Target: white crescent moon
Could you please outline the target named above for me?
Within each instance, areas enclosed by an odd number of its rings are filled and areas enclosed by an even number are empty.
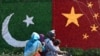
[[[11,14],[5,18],[4,22],[2,24],[2,36],[5,41],[10,45],[14,47],[25,47],[28,40],[24,41],[20,41],[13,38],[10,33],[8,29],[8,25],[11,18],[14,14],[13,12],[12,14]]]

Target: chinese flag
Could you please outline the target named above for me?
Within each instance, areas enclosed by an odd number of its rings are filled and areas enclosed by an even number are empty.
[[[80,48],[84,49],[95,48],[100,48],[100,0],[53,0],[53,27],[56,31],[56,38],[60,39],[62,41],[61,46],[63,47],[67,46],[73,48]]]

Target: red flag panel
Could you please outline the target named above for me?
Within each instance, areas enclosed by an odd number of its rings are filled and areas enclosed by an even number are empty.
[[[56,31],[56,38],[60,39],[62,41],[61,46],[63,47],[67,46],[69,47],[80,48],[84,49],[95,48],[100,48],[100,1],[98,0],[53,0],[53,27]]]

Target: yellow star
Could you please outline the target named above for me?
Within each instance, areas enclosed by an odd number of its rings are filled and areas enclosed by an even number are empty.
[[[61,14],[66,17],[68,20],[68,21],[65,26],[67,27],[69,24],[73,23],[77,25],[79,28],[78,19],[80,17],[84,15],[82,14],[76,14],[73,6],[71,9],[71,10],[70,14],[64,13]]]
[[[99,17],[99,13],[96,13],[92,16],[96,19]]]
[[[89,37],[90,36],[86,33],[84,34],[83,35],[83,39],[88,39]]]
[[[97,27],[94,23],[92,26],[89,27],[93,29],[91,29],[92,33],[94,30],[96,32],[98,27],[98,25]]]
[[[88,2],[90,3],[87,3],[88,7],[91,8],[93,7],[93,3],[92,2]]]

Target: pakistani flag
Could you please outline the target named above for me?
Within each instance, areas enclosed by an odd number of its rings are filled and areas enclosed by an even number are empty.
[[[0,52],[1,52],[6,50],[4,49],[11,50],[15,49],[15,47],[24,47],[26,42],[29,40],[32,33],[32,32],[36,32],[40,34],[42,34],[40,33],[46,34],[47,31],[51,30],[51,2],[49,1],[50,2],[46,1],[47,2],[41,1],[38,1],[34,2],[27,2],[29,3],[22,2],[6,3],[1,3],[0,6]]]

